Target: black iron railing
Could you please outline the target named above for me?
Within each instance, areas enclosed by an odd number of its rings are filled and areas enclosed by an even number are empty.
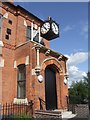
[[[33,116],[33,103],[31,100],[28,104],[26,103],[21,103],[17,104],[9,103],[10,104],[7,103],[0,106],[0,118],[3,120],[7,118],[18,118],[19,117],[20,118],[25,117],[23,118],[27,117],[26,118],[28,117],[29,118]]]
[[[48,109],[45,107],[47,106],[51,108],[51,105],[47,103],[45,102],[47,101],[45,101],[39,97],[40,105],[40,110]]]
[[[39,98],[40,104],[40,110],[43,110],[43,105],[46,105],[46,103],[43,99]]]

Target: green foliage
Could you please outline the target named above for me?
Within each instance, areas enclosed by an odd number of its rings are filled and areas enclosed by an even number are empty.
[[[90,97],[90,72],[88,72],[87,75],[88,76],[83,78],[85,79],[78,82],[74,82],[73,80],[72,84],[69,89],[69,102],[73,104],[80,104],[87,103]]]
[[[88,72],[87,75],[87,77],[84,77],[84,79],[86,86],[88,89],[88,96],[90,99],[90,72]]]
[[[12,115],[11,119],[12,118],[15,120],[25,120],[30,119],[28,120],[33,120],[33,119],[30,115],[22,114],[20,115]]]
[[[11,115],[3,115],[3,118],[7,120],[7,119],[14,120],[25,120],[30,119],[28,120],[33,120],[32,116],[24,114],[18,115],[13,114]]]

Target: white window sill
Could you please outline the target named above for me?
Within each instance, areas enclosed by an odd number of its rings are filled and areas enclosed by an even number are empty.
[[[14,98],[14,104],[25,104],[23,103],[28,104],[28,102],[27,98],[23,99]]]

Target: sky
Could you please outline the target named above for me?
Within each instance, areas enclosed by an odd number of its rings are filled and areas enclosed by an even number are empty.
[[[88,71],[88,2],[18,2],[16,3],[15,1],[15,5],[20,5],[38,17],[44,21],[45,20],[47,20],[48,16],[51,16],[53,20],[54,20],[59,24],[60,32],[60,37],[50,41],[50,48],[58,52],[63,54],[68,57],[68,62],[67,60],[68,65],[68,69],[69,77],[68,81],[70,85],[73,80],[76,81],[78,81],[84,78],[82,77],[87,75],[86,74]]]

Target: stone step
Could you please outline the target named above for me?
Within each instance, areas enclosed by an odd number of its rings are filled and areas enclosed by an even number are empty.
[[[65,111],[67,112],[62,112],[62,117],[67,117],[71,115],[73,113],[70,111]]]
[[[55,111],[57,110],[36,110],[36,112],[40,112],[49,113],[53,113],[60,114],[62,112],[59,110]]]
[[[35,118],[45,118],[49,119],[52,118],[56,119],[57,118],[61,120],[67,120],[76,116],[74,113],[73,115],[71,111],[67,111],[55,110],[36,110],[35,113]]]
[[[67,112],[62,112],[62,116],[63,120],[65,119],[65,120],[70,118],[74,118],[76,115],[77,114],[72,114],[72,112],[70,111],[65,111]]]
[[[35,113],[35,117],[38,118],[48,118],[46,119],[55,118],[60,118],[58,119],[62,118],[61,112],[60,111],[56,111],[44,110],[36,110]]]

